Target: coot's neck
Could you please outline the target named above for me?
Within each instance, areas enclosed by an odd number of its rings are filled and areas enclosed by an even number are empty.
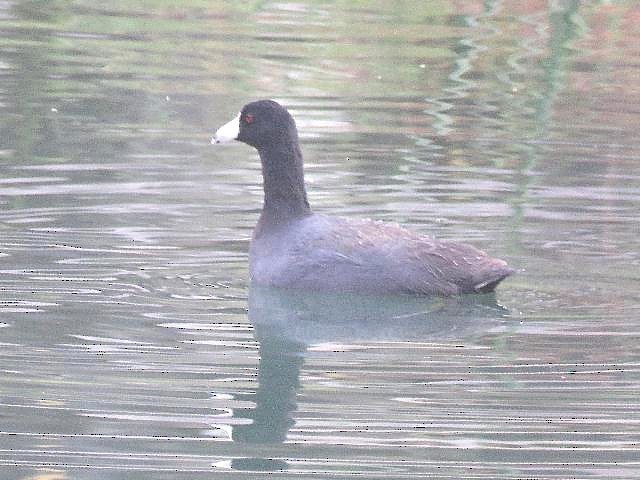
[[[264,203],[259,225],[261,230],[276,228],[294,219],[311,214],[311,210],[307,198],[304,181],[302,154],[296,138],[286,141],[281,141],[258,149],[262,164],[262,168],[264,192]]]

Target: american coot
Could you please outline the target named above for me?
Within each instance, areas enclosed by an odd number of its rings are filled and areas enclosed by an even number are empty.
[[[294,120],[287,110],[273,100],[262,100],[245,105],[238,116],[217,130],[212,144],[238,140],[256,148],[261,159],[264,188],[264,206],[250,246],[250,275],[255,284],[310,290],[369,293],[408,293],[434,295],[448,295],[466,293],[485,293],[493,291],[500,281],[514,272],[506,263],[470,246],[450,241],[436,240],[393,224],[365,219],[340,218],[313,213],[307,200],[303,174],[303,161]]]

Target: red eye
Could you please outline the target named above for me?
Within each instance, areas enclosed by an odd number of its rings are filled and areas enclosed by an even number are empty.
[[[247,114],[245,117],[245,122],[248,124],[250,124],[254,122],[255,118],[253,114]]]

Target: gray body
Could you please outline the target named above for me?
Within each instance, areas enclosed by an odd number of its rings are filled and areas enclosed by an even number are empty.
[[[250,253],[250,271],[252,280],[258,284],[289,288],[326,291],[380,293],[405,293],[439,295],[488,292],[493,290],[498,282],[513,272],[504,261],[492,258],[471,246],[449,241],[439,241],[413,232],[397,225],[369,220],[352,219],[311,214],[291,221],[283,228],[266,230],[259,225],[252,241]]]

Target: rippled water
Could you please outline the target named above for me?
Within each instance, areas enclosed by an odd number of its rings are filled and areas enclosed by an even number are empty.
[[[34,1],[0,2],[0,474],[3,479],[176,478],[290,478],[633,478],[640,476],[640,290],[640,146],[637,135],[640,124],[640,10],[635,1],[481,2],[472,1],[244,3],[191,1],[107,2]],[[396,221],[437,237],[468,241],[521,269],[491,297],[439,299],[306,295],[248,288],[247,246],[262,201],[257,154],[242,144],[219,149],[208,144],[210,134],[249,100],[271,96],[288,105],[298,120],[306,161],[310,200],[316,211]]]

